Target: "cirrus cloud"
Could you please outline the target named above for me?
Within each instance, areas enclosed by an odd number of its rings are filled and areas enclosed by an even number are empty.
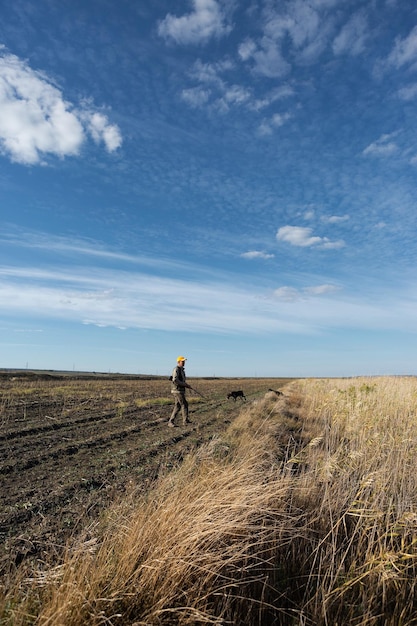
[[[247,251],[249,252],[242,253],[240,257],[251,260],[254,259],[269,259],[274,258],[274,254],[264,253],[266,252],[260,251]]]
[[[387,133],[389,134],[384,134],[378,139],[370,144],[363,150],[362,154],[365,156],[378,156],[383,157],[392,155],[398,151],[398,145],[391,139],[396,136],[396,133]]]
[[[332,284],[323,284],[314,286],[306,287],[300,290],[296,288],[288,286],[283,286],[276,289],[273,293],[274,297],[279,300],[285,302],[295,302],[307,299],[307,298],[324,296],[328,294],[333,293],[340,290],[340,287]]]
[[[417,26],[414,27],[405,39],[400,37],[397,38],[393,49],[388,58],[388,63],[396,68],[399,68],[406,64],[411,64],[415,66],[417,59]]]
[[[333,51],[335,55],[348,54],[355,56],[363,52],[366,46],[366,41],[368,37],[369,27],[367,17],[364,12],[360,11],[352,16],[346,24],[342,28],[333,43]]]

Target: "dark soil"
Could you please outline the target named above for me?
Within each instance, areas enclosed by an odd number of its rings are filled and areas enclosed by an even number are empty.
[[[223,432],[240,411],[244,401],[225,398],[229,391],[243,389],[249,403],[270,388],[279,389],[290,379],[194,379],[189,381],[205,398],[191,392],[189,397],[191,424],[171,429],[166,426],[172,407],[169,380],[153,377],[86,375],[82,376],[45,373],[3,372],[0,376],[0,468],[1,480],[0,503],[0,577],[5,575],[26,559],[50,560],[55,552],[57,559],[69,538],[77,536],[129,487],[147,491],[162,470],[166,471],[180,463],[184,455]]]

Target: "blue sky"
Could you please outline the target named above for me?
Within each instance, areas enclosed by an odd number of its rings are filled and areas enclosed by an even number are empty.
[[[188,376],[342,376],[416,373],[417,339],[416,211],[417,207],[417,5],[411,0],[82,0],[3,0],[0,6],[0,367],[38,368],[159,374],[169,373],[179,353],[188,357]]]

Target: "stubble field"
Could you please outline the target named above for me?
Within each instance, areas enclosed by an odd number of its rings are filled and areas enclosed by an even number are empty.
[[[27,558],[49,559],[54,552],[59,558],[66,541],[80,532],[129,488],[146,490],[161,470],[176,466],[188,452],[220,434],[240,411],[242,401],[226,400],[227,392],[243,388],[249,402],[269,390],[281,388],[290,379],[189,379],[190,384],[205,397],[193,393],[189,395],[191,424],[173,429],[166,428],[172,405],[169,380],[160,378],[109,376],[88,376],[24,373],[12,376],[9,371],[0,378],[0,473],[2,477],[0,496],[0,577]]]

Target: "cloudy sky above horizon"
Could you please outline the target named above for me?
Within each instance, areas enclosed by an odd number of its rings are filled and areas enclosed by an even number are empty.
[[[58,5],[50,0],[4,0],[0,8],[0,367],[67,369],[162,374],[170,371],[178,353],[187,355],[189,376],[334,376],[416,374],[417,300],[416,252],[417,154],[417,6],[410,0],[182,0],[120,0],[65,0]]]

